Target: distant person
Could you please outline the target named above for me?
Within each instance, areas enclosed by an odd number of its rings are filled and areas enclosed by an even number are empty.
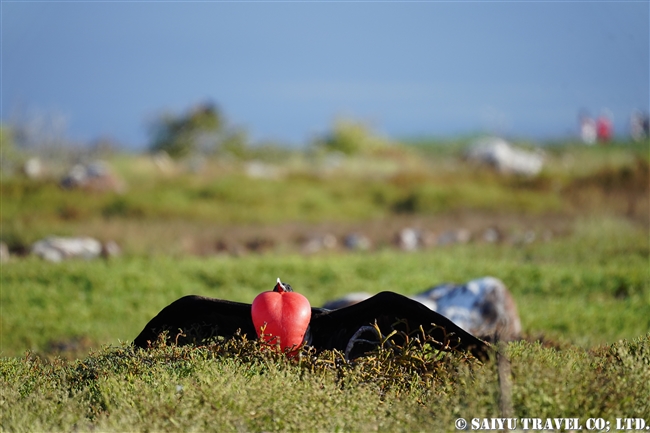
[[[646,113],[638,111],[633,113],[630,120],[630,134],[633,140],[638,142],[639,141],[647,140],[650,135],[650,116]]]
[[[612,137],[612,123],[608,115],[603,114],[598,117],[596,124],[596,128],[598,141],[601,143],[606,143],[610,141]]]
[[[594,144],[597,138],[596,123],[586,112],[582,112],[579,117],[580,137],[583,143],[590,145]]]

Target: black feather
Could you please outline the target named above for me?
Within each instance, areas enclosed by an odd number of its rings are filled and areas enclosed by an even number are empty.
[[[432,340],[439,343],[433,343],[439,350],[454,350],[469,351],[477,357],[484,358],[488,356],[490,346],[462,329],[448,319],[414,300],[392,292],[382,292],[366,300],[347,307],[335,310],[312,308],[312,314],[306,340],[308,344],[320,351],[335,349],[345,352],[351,339],[362,327],[376,324],[383,336],[387,336],[394,330],[410,333],[417,330],[421,327]],[[167,332],[170,339],[177,344],[195,344],[210,338],[218,337],[231,338],[238,334],[254,340],[257,336],[252,320],[250,304],[227,301],[198,296],[184,296],[166,307],[148,323],[134,341],[134,346],[146,348],[153,344],[163,332]],[[363,354],[357,350],[349,356],[353,357]]]

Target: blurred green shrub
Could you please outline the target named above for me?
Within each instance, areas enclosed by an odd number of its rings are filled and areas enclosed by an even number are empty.
[[[171,157],[177,159],[197,153],[208,155],[220,152],[225,152],[237,157],[245,157],[246,149],[246,136],[244,131],[228,127],[224,117],[217,107],[211,103],[205,103],[199,105],[179,116],[168,114],[163,115],[153,123],[151,130],[152,140],[150,146],[151,152],[165,152]]]
[[[315,144],[317,148],[324,149],[331,152],[340,152],[347,155],[366,154],[388,147],[389,141],[373,133],[370,128],[362,123],[348,120],[340,120],[335,123],[332,131],[324,137],[317,139]]]
[[[3,172],[10,171],[13,167],[21,162],[24,158],[20,153],[16,146],[13,129],[5,125],[0,125],[0,167]]]

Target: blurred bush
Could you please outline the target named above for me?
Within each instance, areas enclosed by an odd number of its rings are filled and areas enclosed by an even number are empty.
[[[23,158],[21,157],[20,153],[16,147],[13,130],[7,126],[4,125],[0,125],[0,170],[4,173],[12,171],[15,165],[17,165]]]
[[[195,154],[211,155],[221,152],[228,153],[237,157],[245,157],[246,149],[246,136],[243,130],[235,129],[228,126],[224,117],[217,107],[211,103],[203,103],[191,109],[186,113],[179,115],[164,114],[154,122],[151,128],[152,141],[149,148],[153,152],[166,152],[170,157],[177,159]]]
[[[379,136],[370,130],[370,128],[362,123],[348,120],[340,120],[335,123],[332,131],[323,137],[316,140],[316,147],[332,152],[340,152],[347,155],[366,154],[371,153],[389,146],[389,141]]]

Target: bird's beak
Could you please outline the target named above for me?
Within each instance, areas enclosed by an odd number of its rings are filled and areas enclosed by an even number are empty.
[[[277,278],[277,283],[274,290],[280,293],[286,292],[286,288],[285,287],[282,283],[280,279],[281,278]]]

